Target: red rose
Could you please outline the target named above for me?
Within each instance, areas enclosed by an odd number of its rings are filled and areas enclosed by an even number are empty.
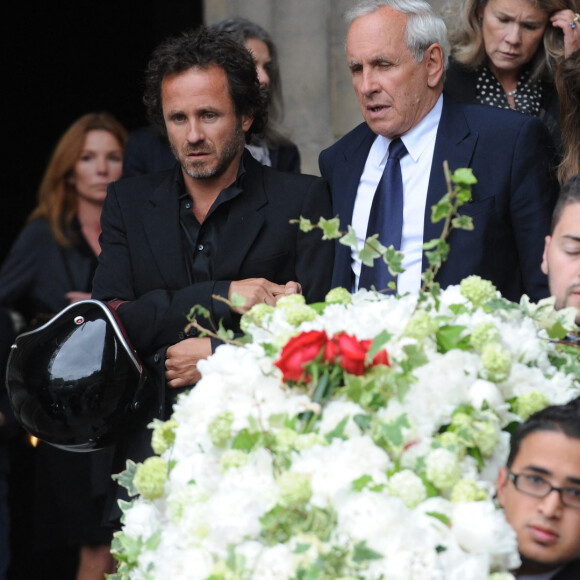
[[[384,365],[389,366],[388,352],[384,348],[377,352],[373,359],[373,363],[369,366]],[[370,348],[373,340],[364,340],[360,342],[365,346],[367,352]]]
[[[323,359],[325,362],[334,363],[340,353],[339,347],[337,341],[333,338],[327,342],[324,348]]]
[[[343,369],[347,372],[354,375],[363,375],[365,368],[365,359],[368,348],[359,341],[356,338],[345,333],[341,333],[336,337],[340,351],[340,363]]]
[[[309,331],[301,334],[290,339],[287,344],[283,347],[280,357],[274,364],[282,371],[284,380],[300,381],[302,379],[309,379],[305,376],[304,366],[314,360],[328,341],[325,331]]]

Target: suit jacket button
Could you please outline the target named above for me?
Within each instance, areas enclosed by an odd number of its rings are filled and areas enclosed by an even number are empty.
[[[159,352],[158,354],[157,352],[154,356],[154,362],[157,363],[159,362],[160,358]]]
[[[185,338],[185,334],[183,332],[179,332],[178,335],[179,340],[183,340]]]

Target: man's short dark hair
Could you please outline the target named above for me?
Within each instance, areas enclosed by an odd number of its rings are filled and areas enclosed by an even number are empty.
[[[574,203],[580,203],[580,174],[576,174],[565,182],[561,189],[560,193],[552,214],[551,232],[552,234],[559,221],[564,208],[568,205]]]
[[[145,75],[145,90],[143,99],[149,121],[166,134],[165,122],[163,116],[161,90],[163,80],[168,76],[180,74],[194,68],[206,69],[212,66],[218,66],[225,71],[228,83],[229,91],[238,119],[243,115],[253,118],[252,126],[245,136],[247,141],[253,133],[261,133],[267,121],[267,99],[260,87],[255,64],[249,51],[226,33],[203,27],[185,32],[178,36],[168,38],[155,49],[148,64]]]
[[[508,469],[510,469],[517,456],[523,440],[532,433],[540,431],[546,431],[559,432],[569,437],[580,439],[580,396],[564,405],[556,405],[550,406],[532,415],[524,422],[518,426],[511,439],[510,450],[507,462]]]

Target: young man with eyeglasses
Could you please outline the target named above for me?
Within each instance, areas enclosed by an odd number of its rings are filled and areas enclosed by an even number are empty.
[[[507,520],[516,532],[522,565],[515,573],[518,580],[580,580],[580,401],[577,399],[566,405],[549,407],[533,415],[517,429],[513,436],[507,466],[500,469],[497,482],[497,495]]]

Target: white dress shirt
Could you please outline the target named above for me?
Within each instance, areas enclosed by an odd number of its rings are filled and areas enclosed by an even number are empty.
[[[404,196],[401,250],[404,254],[403,266],[406,271],[397,277],[397,290],[399,294],[417,293],[421,286],[423,233],[426,199],[437,131],[443,106],[442,94],[433,108],[421,121],[401,138],[409,153],[400,160]],[[388,159],[388,148],[391,140],[379,135],[373,142],[359,183],[352,216],[352,224],[361,250],[367,235],[367,226],[374,195]],[[353,250],[352,255],[352,267],[355,279],[353,291],[357,291],[361,269],[361,263]],[[447,192],[441,191],[441,197]]]

